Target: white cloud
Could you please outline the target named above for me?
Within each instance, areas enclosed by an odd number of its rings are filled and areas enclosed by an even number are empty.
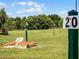
[[[22,1],[20,2],[19,2],[16,4],[23,6],[31,6],[37,4],[35,2],[27,1],[29,2]]]
[[[58,13],[63,14],[67,13],[67,11],[61,11]]]
[[[59,11],[57,14],[63,18],[66,16],[67,16],[67,11]]]
[[[7,12],[7,15],[13,15],[13,13],[11,12]]]
[[[32,1],[27,2],[21,1],[23,2],[18,2],[18,5],[25,6],[29,6],[29,8],[25,9],[18,10],[17,13],[35,13],[39,14],[43,12],[44,9],[46,9],[45,6],[44,8],[42,4],[38,4],[35,2],[30,2]]]
[[[29,12],[30,13],[34,11],[34,8],[29,8],[31,9],[22,9],[16,12],[19,13],[24,13],[27,12],[25,13]]]
[[[0,2],[0,9],[4,8],[8,5],[7,4]]]
[[[38,9],[32,8],[28,8],[30,9],[22,9],[16,12],[21,14],[24,13],[38,13],[38,14],[42,13],[42,12],[41,8],[36,8]]]
[[[27,5],[30,6],[37,4],[34,2],[29,1],[28,3],[27,1]]]
[[[25,15],[23,16],[27,15],[25,16],[29,15],[33,15],[42,14],[44,10],[45,9],[46,9],[43,4],[39,4],[35,2],[29,1],[27,2],[23,1],[19,1],[21,2],[16,2],[11,4],[11,7],[18,7],[18,8],[15,14],[18,16],[21,16]],[[10,15],[15,16],[14,13],[8,13],[8,15],[9,15],[12,16]],[[23,6],[24,6],[24,7],[23,8]],[[22,7],[22,8],[21,9],[21,7]]]
[[[27,2],[23,1],[21,2],[16,3],[19,5],[25,6],[26,4],[27,6]]]

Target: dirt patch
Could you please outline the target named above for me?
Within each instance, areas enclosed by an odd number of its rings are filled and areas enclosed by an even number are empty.
[[[3,46],[17,46],[25,47],[26,46],[30,48],[32,47],[36,47],[37,45],[37,43],[35,42],[18,42],[20,43],[15,42],[11,42],[9,43],[3,44]],[[17,44],[18,45],[16,45],[16,44]]]

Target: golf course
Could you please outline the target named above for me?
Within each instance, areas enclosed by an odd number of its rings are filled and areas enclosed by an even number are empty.
[[[28,39],[29,41],[33,41],[37,43],[37,46],[34,48],[23,49],[15,48],[4,48],[2,47],[4,46],[0,45],[0,59],[68,59],[68,35],[67,30],[56,28],[58,29],[48,29],[44,30],[46,29],[42,30],[28,30]],[[12,30],[14,31],[9,31],[9,35],[0,35],[0,44],[2,44],[13,41],[15,41],[17,37],[23,37],[25,39],[26,38],[25,31],[26,30]]]

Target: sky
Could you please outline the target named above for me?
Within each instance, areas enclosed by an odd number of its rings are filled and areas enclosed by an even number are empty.
[[[26,16],[25,17],[36,15],[43,14],[48,14],[46,15],[53,14],[57,14],[61,16],[62,17],[66,16],[68,11],[73,10],[71,9],[75,9],[75,0],[0,0],[0,9],[5,8],[5,10],[8,16],[13,17],[18,17],[16,16],[22,17]],[[79,0],[78,1],[78,8],[79,6]],[[78,10],[79,12],[79,7]]]

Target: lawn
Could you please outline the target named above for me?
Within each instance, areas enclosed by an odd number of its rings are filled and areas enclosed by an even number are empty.
[[[59,29],[54,29],[56,30],[50,29],[46,30],[29,30],[28,33],[28,37],[29,41],[32,41],[37,42],[37,47],[36,48],[22,49],[14,49],[16,48],[10,49],[0,47],[0,59],[67,59],[68,57],[68,42],[67,35],[68,37],[67,32],[67,30]],[[13,31],[9,31],[9,35],[7,36],[0,35],[0,43],[4,43],[8,42],[13,41],[18,37],[24,37],[25,39],[25,31],[23,30],[17,30]],[[54,36],[53,31],[55,31],[55,35]]]

